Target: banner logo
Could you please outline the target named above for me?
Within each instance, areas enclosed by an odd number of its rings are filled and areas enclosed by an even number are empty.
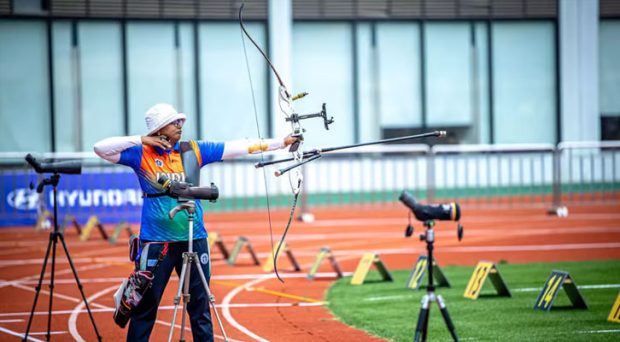
[[[26,188],[19,188],[7,194],[7,201],[10,206],[17,209],[22,210],[32,210],[36,209],[38,201],[38,194],[33,190]]]

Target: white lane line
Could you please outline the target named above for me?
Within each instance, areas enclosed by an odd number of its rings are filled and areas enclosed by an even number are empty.
[[[577,227],[545,228],[545,227],[526,229],[503,229],[500,227],[492,229],[484,229],[466,228],[465,231],[466,236],[470,237],[491,236],[499,238],[505,238],[515,236],[524,236],[557,235],[561,229],[562,234],[585,234],[589,235],[600,234],[620,233],[620,227],[582,226]],[[339,239],[345,240],[358,239],[387,240],[402,239],[403,235],[400,229],[396,231],[392,229],[372,232],[344,231],[338,226],[332,226],[335,228],[332,232],[316,233],[306,233],[297,235],[293,235],[288,238],[291,241],[331,241]],[[259,234],[257,235],[244,235],[252,241],[263,243],[270,241],[270,236],[265,234]],[[438,236],[453,236],[454,232],[450,229],[439,229],[434,233]],[[225,238],[229,243],[233,243],[233,235]]]
[[[117,283],[121,283],[125,278],[120,277],[116,278],[80,278],[80,284],[97,283],[111,283],[109,282]],[[28,280],[18,281],[20,280],[8,281],[0,280],[0,288],[4,286],[1,285],[12,285],[16,284],[27,285],[33,285],[38,284],[38,280]],[[66,279],[55,279],[54,284],[57,285],[68,285],[77,284],[75,278],[68,278]],[[42,283],[42,287],[43,286],[48,284]]]
[[[25,334],[19,333],[8,329],[3,327],[0,327],[0,331],[8,334],[14,336],[21,338],[23,341],[23,339],[25,336]],[[36,342],[44,342],[44,341],[30,336],[30,334],[29,333],[28,340]]]
[[[252,281],[246,283],[242,286],[240,286],[234,289],[225,296],[222,302],[223,307],[222,309],[223,315],[230,324],[235,328],[241,332],[255,340],[262,342],[267,342],[269,341],[257,335],[236,321],[231,314],[229,305],[230,305],[233,298],[247,287],[252,287],[257,284],[263,281],[271,278],[275,278],[275,275],[271,274],[266,274],[268,275],[263,275]]]
[[[231,302],[236,295],[245,290],[252,288],[257,284],[268,279],[275,279],[275,274],[273,273],[255,276],[257,277],[253,280],[245,283],[235,288],[225,296],[222,302],[222,311],[225,318],[232,326],[241,332],[254,339],[263,342],[267,340],[257,335],[239,323],[234,319],[230,310],[232,306]],[[349,259],[353,259],[357,257],[348,256],[340,259],[341,262]],[[301,265],[302,268],[310,267],[311,263]],[[284,277],[289,276],[289,274],[285,274]],[[301,275],[295,275],[299,277]]]
[[[578,285],[577,287],[580,289],[601,289],[616,288],[620,288],[620,284],[600,284],[596,285]],[[538,288],[520,288],[512,290],[510,291],[517,292],[540,292],[542,289],[542,287]]]
[[[296,302],[294,303],[245,303],[229,304],[228,307],[235,308],[250,308],[273,307],[297,307],[295,306],[305,307],[322,306],[326,304],[325,302]],[[0,313],[0,317],[10,317],[29,316],[31,312],[15,312],[11,313]],[[52,311],[52,316],[68,315],[72,314],[76,309],[70,310],[58,310]],[[103,313],[114,312],[114,308],[108,307],[107,308],[91,309],[91,313]],[[0,320],[0,323],[24,322],[26,320],[20,319],[8,319],[4,320]],[[164,311],[169,310],[173,310],[174,306],[169,305],[167,306],[161,306],[157,309]],[[46,311],[37,311],[33,314],[36,316],[47,316],[48,312]],[[81,309],[78,314],[83,314],[89,312],[85,309]],[[223,304],[216,304],[216,308],[222,308],[226,306]]]
[[[52,331],[48,334],[53,335],[58,335],[67,334],[67,331]],[[32,332],[28,334],[38,336],[45,335],[48,333],[46,332]]]
[[[597,330],[581,331],[577,331],[577,333],[587,334],[602,333],[620,333],[620,329],[612,329],[610,330]]]
[[[568,250],[591,249],[611,249],[620,248],[620,242],[609,242],[607,243],[579,243],[557,244],[523,245],[476,246],[462,246],[464,247],[452,246],[442,247],[441,252],[478,252],[491,251],[495,252],[510,251],[530,251],[553,250]],[[373,249],[383,254],[395,254],[410,253],[422,250],[422,248],[395,248],[391,249]],[[99,267],[108,267],[112,260],[120,260],[120,263],[127,263],[126,258],[118,257],[120,258],[105,258],[81,260],[81,262],[100,262],[109,263],[103,266],[97,265]],[[26,260],[8,260],[5,262],[15,265],[40,264],[43,259],[30,259]],[[334,255],[339,256],[344,256],[354,254],[361,254],[369,251],[367,249],[345,250],[334,251]],[[301,256],[316,256],[316,250],[301,249],[294,254]],[[271,252],[258,253],[259,258],[269,256]],[[213,263],[222,263],[225,261],[217,260]],[[7,286],[3,282],[0,286]]]
[[[68,323],[69,331],[71,335],[76,341],[81,342],[86,342],[81,336],[78,331],[76,326],[77,320],[79,314],[85,306],[84,302],[80,301],[78,305],[74,307],[70,315]],[[86,299],[88,303],[93,304],[94,300],[109,292],[116,290],[119,286],[111,286],[104,289],[92,295]]]
[[[70,315],[68,324],[69,328],[69,331],[74,339],[79,342],[83,342],[84,340],[79,333],[77,329],[77,319],[79,314],[87,312],[87,310],[84,310],[84,303],[82,300],[74,309],[70,311]],[[104,289],[98,292],[87,298],[87,301],[93,306],[97,305],[105,308],[105,310],[99,310],[96,312],[101,312],[105,311],[114,312],[114,308],[108,307],[94,303],[94,300],[104,295],[117,289],[119,287],[115,285]],[[171,323],[160,320],[156,320],[156,324],[157,323],[170,327]],[[214,337],[223,340],[223,336],[214,333]],[[187,325],[184,330],[191,332],[191,328]],[[174,327],[179,329],[182,327],[176,323]],[[228,341],[235,342],[242,342],[232,339],[228,339]],[[95,312],[93,309],[91,312]]]
[[[366,226],[399,225],[403,222],[403,218],[368,218],[364,219],[322,219],[311,223],[299,224],[308,227],[333,227],[338,226],[343,227],[347,226],[354,227]],[[616,213],[576,213],[570,215],[566,218],[562,218],[562,222],[570,222],[574,220],[579,220],[586,219],[591,221],[600,220],[619,219],[620,215]],[[208,224],[216,229],[246,229],[246,227],[255,226],[257,222],[243,221],[227,221],[225,222],[214,222]],[[545,222],[558,221],[557,217],[547,216],[541,210],[540,215],[532,216],[525,216],[518,214],[516,219],[524,223]],[[494,223],[498,222],[495,218],[483,216],[471,218],[466,217],[462,219],[462,223],[467,224]],[[273,221],[274,226],[279,222],[285,225],[286,221]],[[516,215],[507,215],[511,217]]]
[[[78,298],[65,295],[61,294],[56,291],[54,293],[54,297],[62,299],[76,303],[78,303],[82,302],[82,300]],[[29,291],[33,292],[37,291],[33,288],[17,284],[14,284],[15,287]],[[95,303],[91,303],[89,302],[90,305],[94,307],[102,308],[106,308],[105,306]],[[50,292],[46,290],[42,290],[41,289],[40,294],[50,295]]]
[[[10,281],[0,280],[0,288],[11,285],[15,282],[19,283],[23,283],[27,281],[34,281],[34,284],[38,283],[38,280],[40,276],[40,273],[33,275],[24,277]],[[109,266],[102,264],[96,264],[92,265],[88,265],[79,267],[76,267],[76,272],[98,269]],[[55,270],[55,275],[62,275],[72,273],[72,268],[60,270]],[[44,284],[46,280],[49,284],[49,276],[52,274],[48,271],[45,275]]]
[[[367,301],[380,301],[384,300],[401,299],[407,297],[411,297],[414,295],[405,295],[407,296],[399,295],[393,295],[389,296],[382,296],[365,298],[362,300]]]
[[[363,301],[374,301],[391,300],[407,298],[416,296],[412,293],[411,294],[403,295],[380,296],[364,298]],[[620,284],[595,284],[591,285],[583,285],[577,287],[580,289],[603,289],[616,288],[620,288]],[[543,289],[541,288],[518,288],[509,290],[512,292],[539,292]]]
[[[255,279],[259,276],[265,275],[262,273],[260,274],[223,275],[214,276],[210,279],[215,280],[234,280]],[[94,283],[120,283],[127,278],[125,277],[119,277],[115,278],[80,278],[80,282],[83,284]],[[3,284],[13,285],[17,284],[22,285],[34,285],[38,283],[38,280],[28,280],[22,281],[16,280],[10,281],[0,280],[0,289]],[[76,283],[74,278],[70,278],[66,279],[55,279],[55,285],[72,285]],[[328,278],[337,276],[336,272],[316,272],[316,278],[320,278],[324,277]],[[282,278],[304,278],[308,276],[305,274],[282,274]],[[169,282],[178,282],[178,277],[171,277]],[[352,272],[343,272],[343,275],[347,276],[352,274]]]
[[[88,263],[97,263],[101,262],[106,263],[127,263],[127,257],[122,257],[104,257],[98,258],[94,257],[76,258],[72,258],[73,264]],[[44,258],[36,258],[34,259],[20,259],[4,260],[0,261],[0,267],[16,266],[27,265],[42,265]],[[65,257],[55,259],[56,264],[68,264],[68,259]]]
[[[325,302],[295,302],[293,303],[247,303],[225,304],[215,304],[216,308],[248,308],[281,307],[297,307],[295,306],[306,307],[321,306],[325,305]],[[162,310],[172,310],[175,306],[160,306],[159,309]]]
[[[14,312],[10,313],[0,313],[0,317],[10,317],[29,316],[31,312]],[[71,314],[74,310],[54,310],[50,313],[54,316],[61,315],[67,315]],[[94,313],[113,312],[115,309],[107,307],[105,308],[91,309],[91,312]],[[45,311],[35,311],[34,314],[36,316],[47,316],[49,312]],[[83,313],[87,313],[86,308],[80,312]]]
[[[620,248],[620,242],[614,242],[610,243],[603,243],[559,244],[537,245],[526,245],[504,246],[475,246],[453,247],[442,247],[442,252],[450,251],[451,252],[501,252],[524,251],[543,251],[566,250],[595,249],[611,249]]]

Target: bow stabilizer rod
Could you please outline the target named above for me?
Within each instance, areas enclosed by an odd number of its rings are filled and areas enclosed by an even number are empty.
[[[320,148],[305,152],[303,152],[303,158],[310,158],[310,161],[317,159],[312,157],[323,155],[321,154],[341,150],[359,147],[393,142],[404,141],[429,137],[446,137],[446,131],[435,131],[414,135],[399,137],[380,140],[362,143],[346,145],[334,147]],[[293,161],[295,158],[284,158],[286,159],[281,159],[269,161],[262,161],[254,164],[257,169],[258,168],[285,162]],[[287,167],[276,171],[276,176],[279,176],[305,163],[297,163]]]

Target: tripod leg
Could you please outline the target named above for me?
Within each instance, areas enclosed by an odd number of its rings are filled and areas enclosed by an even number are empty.
[[[53,238],[53,233],[50,233],[50,237],[49,239],[47,248],[38,284],[35,289],[35,296],[33,304],[27,325],[27,328],[23,340],[25,342],[28,338],[29,332],[39,295],[41,288],[42,282],[44,278],[46,268],[49,256],[51,249]]]
[[[66,244],[64,238],[64,234],[59,234],[60,240],[62,244],[67,258],[71,268],[79,290],[81,294],[83,300],[96,334],[98,341],[101,341],[102,339],[101,335],[100,335],[93,316],[89,306],[89,304],[85,296],[82,285],[77,274],[77,272],[73,263]]]
[[[414,339],[415,342],[420,342],[422,337],[423,342],[426,338],[426,333],[428,321],[429,313],[429,306],[430,298],[428,294],[423,296],[421,303],[421,307],[417,322],[415,334]]]
[[[444,320],[449,331],[454,341],[458,341],[458,337],[456,333],[455,328],[452,321],[451,320],[449,313],[445,304],[445,302],[441,296],[437,296],[437,302]]]
[[[53,297],[54,286],[55,270],[55,263],[58,235],[60,235],[56,232],[53,233],[54,237],[53,240],[52,255],[51,274],[50,283],[49,287],[50,287],[49,303],[48,312],[48,317],[47,332],[46,336],[48,342],[50,339],[51,324]]]
[[[194,261],[197,266],[197,269],[211,305],[220,329],[225,341],[229,341],[225,331],[221,320],[215,306],[215,301],[214,297],[211,292],[207,281],[201,266],[200,265],[199,260],[197,254],[194,254]]]
[[[176,294],[174,298],[174,307],[172,320],[169,335],[168,342],[171,342],[174,329],[176,316],[180,301],[181,295],[181,293],[184,287],[185,277],[187,267],[187,263],[184,262],[182,266],[181,274],[179,276],[179,286]],[[184,327],[180,328],[184,330]]]
[[[185,342],[184,334],[185,334],[184,328],[185,326],[187,314],[187,309],[188,303],[190,299],[189,289],[191,277],[192,262],[193,258],[190,256],[194,253],[184,253],[183,256],[184,265],[186,265],[186,272],[184,281],[183,294],[183,307],[181,321],[181,329],[180,342]]]

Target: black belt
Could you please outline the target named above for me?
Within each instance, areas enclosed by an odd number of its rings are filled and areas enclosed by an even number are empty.
[[[165,192],[155,193],[149,193],[143,192],[142,197],[143,198],[154,198],[166,196],[169,195]]]

